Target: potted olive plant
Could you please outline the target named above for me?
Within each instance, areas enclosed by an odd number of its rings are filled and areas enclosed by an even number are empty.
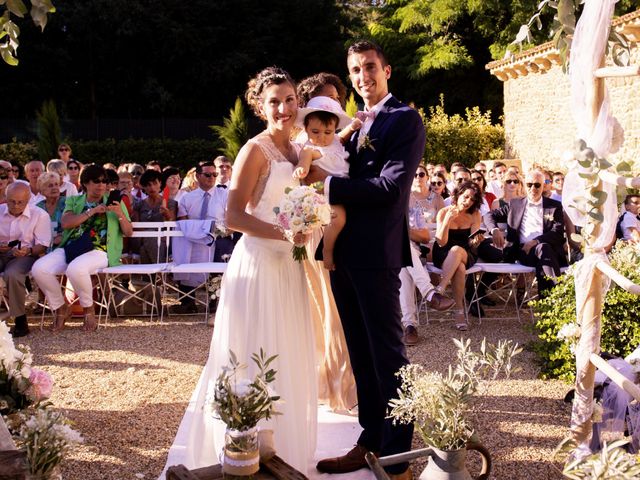
[[[523,350],[511,341],[499,341],[497,345],[487,345],[483,339],[479,353],[473,352],[470,347],[470,340],[454,340],[457,348],[457,362],[454,367],[450,365],[446,375],[429,371],[420,365],[412,364],[404,366],[398,374],[402,381],[397,398],[390,401],[391,410],[389,415],[395,422],[406,424],[412,423],[428,448],[422,453],[429,456],[429,463],[420,478],[435,480],[467,480],[472,478],[465,466],[466,450],[477,450],[483,457],[483,472],[479,478],[488,478],[491,462],[488,451],[478,442],[473,426],[469,417],[474,397],[485,379],[497,379],[502,372],[507,378],[517,369],[512,368],[511,359]]]

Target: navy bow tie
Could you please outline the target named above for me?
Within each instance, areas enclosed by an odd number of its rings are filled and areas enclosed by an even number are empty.
[[[215,187],[219,188],[223,188],[224,189],[228,188],[227,185],[221,184],[219,184]]]

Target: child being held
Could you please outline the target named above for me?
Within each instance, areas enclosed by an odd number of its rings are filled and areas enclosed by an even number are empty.
[[[299,109],[296,123],[305,129],[307,140],[300,154],[297,168],[294,171],[294,177],[301,179],[306,177],[312,164],[326,171],[330,176],[348,177],[349,166],[347,159],[349,155],[344,148],[342,142],[346,142],[353,132],[361,127],[362,123],[357,119],[351,119],[342,109],[339,103],[328,97],[318,96],[310,99],[306,107]],[[333,254],[336,241],[346,222],[346,211],[342,205],[332,205],[331,223],[324,230],[323,262],[326,269],[335,270]],[[336,135],[336,129],[342,129],[340,133]]]

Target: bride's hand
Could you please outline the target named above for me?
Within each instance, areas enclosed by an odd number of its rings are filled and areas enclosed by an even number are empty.
[[[301,232],[297,233],[292,239],[292,243],[295,245],[302,245],[308,243],[311,237],[310,233],[305,234]]]

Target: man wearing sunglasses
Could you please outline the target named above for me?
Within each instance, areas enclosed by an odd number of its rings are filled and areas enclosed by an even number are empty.
[[[178,220],[212,220],[218,225],[223,225],[228,194],[228,189],[216,188],[215,183],[218,175],[215,165],[212,161],[206,161],[196,165],[196,178],[199,187],[181,197],[178,204]],[[230,248],[223,252],[216,243],[213,247],[191,241],[189,258],[186,263],[194,263],[215,261],[222,262],[222,255],[231,253]],[[204,281],[203,274],[177,274],[173,277],[180,282],[180,288],[183,293],[187,293]],[[186,296],[182,303],[181,313],[195,313],[196,307],[194,299]],[[174,258],[176,253],[183,254],[174,249]]]
[[[539,293],[543,296],[555,283],[554,279],[560,275],[560,266],[567,264],[563,248],[564,242],[564,221],[562,207],[559,202],[543,196],[544,173],[534,170],[527,174],[525,181],[527,197],[512,199],[509,204],[484,215],[484,222],[493,239],[494,246],[504,250],[504,259],[508,262],[518,262],[524,265],[535,267]],[[497,227],[497,223],[507,223],[507,231],[506,242],[501,230]]]

